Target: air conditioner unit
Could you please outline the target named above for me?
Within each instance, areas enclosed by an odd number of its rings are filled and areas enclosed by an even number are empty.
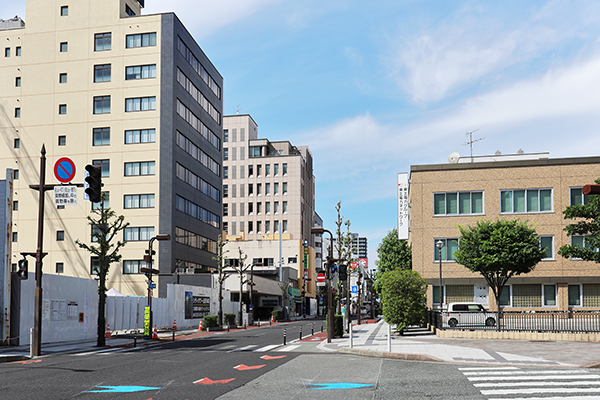
[[[176,268],[176,272],[177,274],[181,274],[185,273],[185,268]]]
[[[195,269],[193,268],[186,268],[186,273],[189,274],[193,274],[195,273]]]

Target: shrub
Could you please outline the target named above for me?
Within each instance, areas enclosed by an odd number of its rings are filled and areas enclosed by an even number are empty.
[[[416,271],[408,270],[386,271],[381,278],[383,314],[386,322],[392,325],[397,325],[396,329],[401,332],[410,326],[422,326],[426,320],[427,315],[426,298],[426,281]]]
[[[342,337],[343,335],[343,315],[334,315],[334,337]]]
[[[281,310],[274,310],[273,309],[272,314],[274,321],[279,321],[283,320],[283,311]]]
[[[218,327],[218,316],[214,315],[211,316],[206,316],[202,318],[202,325],[203,329]]]
[[[231,325],[235,325],[236,315],[237,314],[231,313],[226,313],[225,312],[224,317],[225,324],[231,326]]]

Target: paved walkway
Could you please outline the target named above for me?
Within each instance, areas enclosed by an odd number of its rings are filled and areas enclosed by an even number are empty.
[[[419,360],[441,361],[445,362],[515,365],[578,367],[587,367],[600,366],[600,343],[550,341],[459,339],[441,339],[425,330],[413,330],[408,332],[406,336],[399,336],[392,331],[391,341],[388,341],[388,325],[383,320],[378,323],[355,325],[353,329],[352,348],[349,334],[343,338],[333,339],[331,343],[323,342],[318,346],[325,350],[357,354]]]

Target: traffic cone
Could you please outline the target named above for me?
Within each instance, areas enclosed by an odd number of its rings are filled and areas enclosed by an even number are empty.
[[[271,321],[271,323],[274,322],[274,318],[272,314],[271,319],[270,323]]]
[[[154,325],[153,333],[152,335],[152,339],[158,339],[157,330],[156,325]]]
[[[111,335],[110,326],[111,325],[107,324],[107,330],[106,328],[105,338],[110,338],[112,337]]]
[[[203,331],[202,322],[202,318],[199,323],[199,326],[198,331]]]
[[[173,331],[176,331],[177,330],[176,319],[174,319],[173,326]]]

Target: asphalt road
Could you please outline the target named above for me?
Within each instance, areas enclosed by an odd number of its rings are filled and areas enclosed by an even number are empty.
[[[46,357],[27,363],[0,364],[0,399],[133,399],[138,400],[183,399],[320,399],[400,399],[485,399],[460,371],[456,365],[388,360],[322,352],[316,348],[317,343],[301,342],[282,347],[282,328],[286,328],[289,341],[298,338],[299,323],[282,325],[220,334],[198,339],[170,342],[148,348],[81,355],[58,355]],[[305,332],[310,330],[310,326],[303,322]]]

